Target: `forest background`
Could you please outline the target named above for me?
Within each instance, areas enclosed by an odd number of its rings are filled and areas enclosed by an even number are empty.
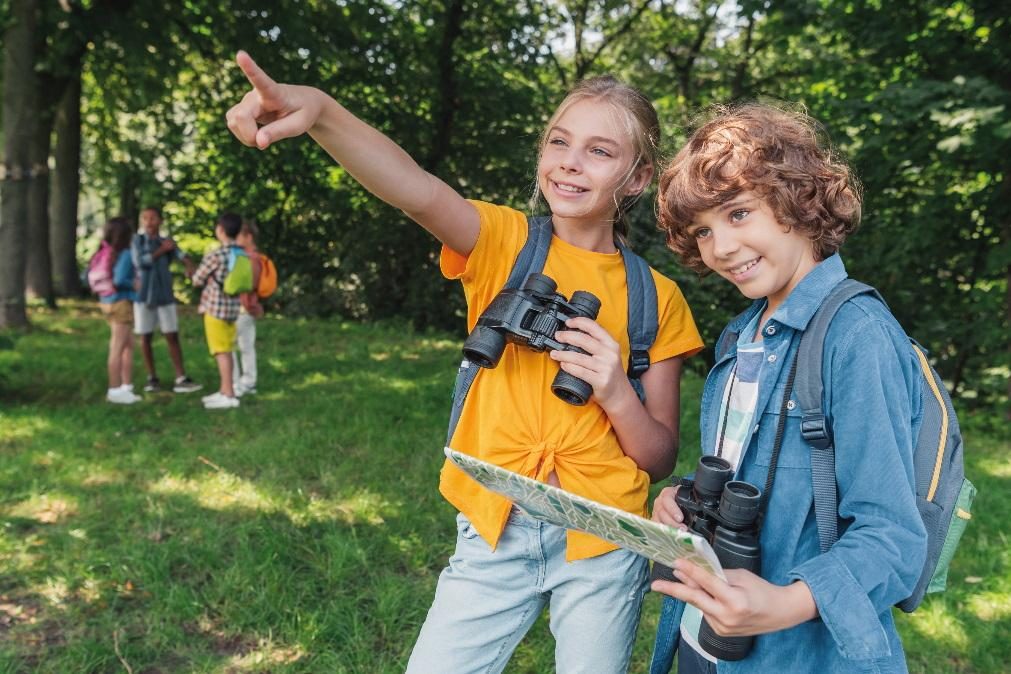
[[[842,251],[851,275],[879,287],[907,331],[925,345],[954,395],[966,438],[967,472],[980,488],[971,527],[955,561],[951,588],[899,622],[913,672],[997,672],[1010,662],[1011,562],[1007,537],[1011,294],[1011,27],[1005,2],[916,0],[650,0],[415,0],[0,0],[0,672],[394,672],[402,669],[452,543],[452,512],[435,489],[450,386],[463,334],[463,292],[438,274],[436,241],[365,192],[309,140],[288,141],[261,153],[237,143],[225,127],[224,113],[248,87],[232,58],[244,48],[276,79],[318,86],[403,145],[422,165],[468,196],[525,208],[532,189],[537,135],[563,92],[581,77],[610,72],[641,88],[660,110],[667,156],[677,150],[701,112],[712,104],[764,98],[806,106],[853,165],[866,188],[863,225]],[[162,204],[168,231],[195,257],[214,246],[212,223],[221,210],[234,210],[255,221],[282,277],[260,333],[262,391],[229,416],[210,417],[188,396],[151,395],[128,411],[102,403],[106,329],[79,278],[107,218]],[[657,268],[679,282],[708,345],[745,302],[730,285],[680,268],[655,226],[651,194],[634,213],[632,244]],[[683,382],[680,471],[690,470],[699,453],[697,405],[711,350],[693,360]],[[194,292],[178,275],[188,370],[206,384],[216,376],[193,311]],[[553,646],[542,620],[520,648],[509,671],[551,671]],[[659,602],[650,595],[634,652],[632,672],[646,671]],[[167,364],[160,339],[155,358]]]
[[[105,219],[119,213],[134,217],[145,204],[163,204],[168,227],[186,249],[199,253],[211,244],[212,221],[221,210],[235,210],[260,224],[263,248],[274,257],[285,278],[272,309],[287,315],[406,319],[416,326],[462,330],[463,295],[438,275],[436,241],[364,191],[308,139],[257,152],[234,141],[223,124],[223,113],[239,99],[247,84],[232,59],[238,48],[247,49],[276,79],[319,86],[402,144],[421,164],[467,196],[524,207],[532,190],[536,140],[546,116],[571,84],[584,76],[612,72],[644,90],[660,111],[668,154],[676,150],[701,110],[714,103],[767,98],[803,104],[824,124],[834,144],[855,166],[867,193],[862,229],[843,249],[851,275],[878,286],[907,330],[931,350],[936,366],[966,404],[1000,404],[1008,393],[1011,244],[1011,116],[1011,27],[1002,2],[773,0],[722,2],[689,0],[479,1],[181,0],[1,0],[3,173],[0,196],[0,328],[27,324],[26,300],[52,305],[82,292],[80,273]],[[730,286],[679,267],[654,226],[654,213],[647,204],[637,209],[632,241],[653,265],[680,282],[708,343],[743,303]]]

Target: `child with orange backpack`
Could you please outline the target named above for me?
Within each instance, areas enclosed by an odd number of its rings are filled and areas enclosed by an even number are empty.
[[[244,221],[235,242],[245,250],[252,264],[253,274],[253,290],[240,294],[241,308],[236,324],[236,347],[233,351],[233,388],[237,397],[256,393],[257,377],[256,348],[256,320],[263,315],[264,310],[260,300],[268,297],[276,290],[277,279],[276,268],[271,259],[257,249],[256,241],[258,229],[254,221]]]

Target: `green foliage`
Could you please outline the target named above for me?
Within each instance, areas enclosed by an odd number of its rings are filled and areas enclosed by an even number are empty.
[[[167,18],[160,0],[136,0],[130,3],[75,3],[51,38],[50,68],[83,36],[92,36],[84,67],[85,184],[97,213],[91,226],[122,210],[132,214],[141,204],[162,203],[175,234],[204,235],[220,210],[236,210],[260,223],[262,247],[276,259],[283,280],[273,306],[291,315],[336,315],[368,319],[400,317],[416,325],[460,329],[463,295],[438,275],[438,243],[400,214],[367,194],[307,138],[259,151],[241,146],[224,130],[223,115],[247,88],[231,58],[244,47],[277,79],[318,86],[404,146],[419,163],[467,196],[524,207],[532,186],[536,135],[566,87],[580,76],[614,71],[647,92],[659,107],[668,153],[681,145],[699,111],[713,103],[765,97],[801,103],[821,122],[861,176],[866,194],[864,225],[843,250],[851,274],[878,286],[907,330],[930,349],[942,374],[963,396],[984,402],[1006,398],[1011,357],[1006,347],[1011,213],[1007,157],[1011,156],[1011,42],[1006,12],[994,2],[843,2],[780,0],[729,5],[700,0],[577,3],[440,0],[388,1],[179,3]],[[708,344],[743,303],[730,287],[714,279],[701,280],[677,266],[654,233],[648,208],[639,208],[636,239],[652,264],[680,281]]]
[[[93,305],[80,303],[60,311],[33,310],[33,331],[19,336],[14,349],[0,349],[0,371],[10,378],[0,395],[0,612],[0,671],[46,674],[91,671],[227,672],[402,672],[454,540],[453,511],[437,491],[449,397],[461,340],[397,323],[368,324],[269,317],[258,323],[259,395],[244,398],[239,409],[214,413],[202,409],[196,395],[150,394],[132,408],[103,403],[107,328]],[[1011,655],[1007,641],[1011,560],[1003,531],[1011,497],[1005,423],[992,412],[962,414],[968,444],[967,471],[980,489],[972,523],[953,565],[949,590],[928,600],[913,616],[897,616],[912,673],[996,672]],[[508,672],[553,671],[553,642],[543,616],[516,652]],[[184,310],[180,333],[190,373],[208,389],[216,384],[214,364],[206,354],[199,318]],[[697,463],[700,378],[690,374],[683,383],[681,473]],[[649,595],[633,653],[632,672],[647,672],[660,598]],[[155,340],[158,366],[169,365],[163,339]]]

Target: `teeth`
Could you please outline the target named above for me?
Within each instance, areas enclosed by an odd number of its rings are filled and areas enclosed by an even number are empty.
[[[579,193],[587,191],[583,189],[575,186],[558,183],[555,183],[557,188],[563,191],[571,192],[575,193]]]
[[[734,274],[741,274],[747,271],[754,266],[758,261],[757,257],[741,266],[730,270]]]

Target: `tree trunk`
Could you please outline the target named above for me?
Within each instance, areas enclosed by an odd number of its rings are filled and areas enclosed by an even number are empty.
[[[128,164],[122,164],[121,169],[119,185],[120,189],[119,202],[119,212],[113,215],[126,217],[136,224],[139,213],[138,198],[138,194],[140,183],[139,177],[134,169]]]
[[[49,242],[54,290],[57,296],[64,297],[79,296],[83,293],[76,256],[76,244],[80,179],[81,122],[80,108],[81,88],[80,71],[71,80],[60,102],[55,122],[56,143],[54,148],[55,168],[51,181],[50,208],[50,233]]]
[[[37,29],[38,0],[11,0],[9,10],[11,21],[3,37],[3,110],[4,174],[0,180],[0,328],[26,326],[28,322],[25,307],[25,257],[29,191],[33,173],[30,162],[31,144],[35,129],[37,98],[34,58],[35,33]]]
[[[30,161],[35,170],[35,177],[30,183],[28,192],[27,221],[27,248],[25,258],[25,285],[28,296],[44,300],[49,307],[56,307],[52,281],[49,234],[49,172],[48,167],[51,143],[53,116],[52,106],[44,104],[39,109],[31,142]]]
[[[454,52],[455,44],[462,34],[462,23],[465,12],[463,0],[455,0],[446,7],[446,20],[438,57],[439,79],[439,96],[436,120],[436,127],[431,148],[424,162],[426,170],[434,172],[449,152],[455,116],[458,105]]]

